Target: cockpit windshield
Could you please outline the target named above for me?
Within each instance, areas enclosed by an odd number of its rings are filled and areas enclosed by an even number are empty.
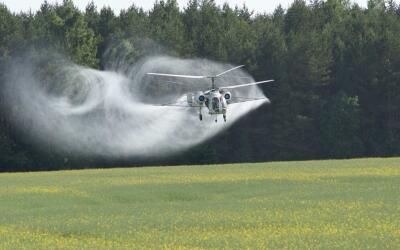
[[[212,106],[213,110],[218,110],[220,105],[220,103],[219,98],[215,97],[212,99]]]

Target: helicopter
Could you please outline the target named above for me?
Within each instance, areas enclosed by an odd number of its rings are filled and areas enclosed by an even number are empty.
[[[210,79],[211,84],[208,90],[195,92],[186,94],[186,104],[177,103],[162,104],[158,106],[171,106],[195,108],[199,108],[199,120],[203,121],[203,108],[208,108],[208,115],[215,115],[215,122],[218,122],[218,115],[222,115],[225,123],[227,119],[226,113],[227,114],[228,105],[231,104],[263,100],[269,100],[266,98],[253,98],[237,97],[233,96],[230,90],[238,88],[246,87],[260,84],[273,82],[275,80],[267,80],[236,85],[217,87],[216,84],[216,79],[223,77],[228,73],[243,67],[244,65],[235,67],[218,74],[210,76],[192,75],[181,75],[158,73],[147,73],[147,75],[152,76],[176,78],[197,79]],[[169,82],[173,84],[178,82]]]

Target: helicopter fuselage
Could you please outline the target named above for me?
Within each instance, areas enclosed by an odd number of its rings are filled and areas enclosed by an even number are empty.
[[[228,106],[228,102],[231,96],[230,92],[225,92],[221,89],[212,89],[205,92],[201,92],[197,94],[196,98],[195,98],[197,103],[199,106],[199,117],[201,121],[202,119],[202,108],[207,108],[208,110],[208,114],[211,115],[216,115],[216,122],[217,120],[217,115],[221,115],[222,114],[225,121],[226,121],[226,115]]]
[[[218,91],[213,90],[211,91],[204,96],[206,97],[205,100],[204,105],[206,106],[208,110],[210,115],[226,114],[227,108],[227,101],[222,94]]]

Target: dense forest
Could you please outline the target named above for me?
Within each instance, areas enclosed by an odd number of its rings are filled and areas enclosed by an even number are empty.
[[[219,7],[213,0],[190,0],[188,4],[180,8],[175,0],[157,1],[151,10],[146,11],[134,5],[118,14],[108,7],[99,8],[93,3],[89,4],[84,11],[80,11],[71,0],[65,0],[59,4],[50,4],[45,1],[36,13],[12,13],[4,4],[0,4],[0,92],[5,81],[4,76],[12,59],[29,50],[39,55],[44,54],[51,50],[62,54],[77,64],[103,70],[108,62],[104,54],[117,53],[121,46],[130,51],[131,60],[136,60],[145,55],[143,41],[158,44],[164,48],[163,53],[182,58],[205,58],[237,65],[245,64],[249,73],[257,80],[273,78],[277,84],[261,87],[273,104],[263,106],[242,119],[236,124],[218,136],[190,150],[168,158],[145,160],[130,159],[122,161],[109,161],[105,159],[82,158],[66,162],[63,156],[38,150],[35,144],[23,139],[8,119],[8,110],[0,103],[0,171],[17,171],[28,170],[161,164],[183,164],[245,162],[386,156],[400,155],[400,8],[395,1],[370,0],[366,9],[345,0],[309,1],[295,0],[287,10],[278,5],[273,13],[262,14],[242,6],[233,8],[226,4]]]

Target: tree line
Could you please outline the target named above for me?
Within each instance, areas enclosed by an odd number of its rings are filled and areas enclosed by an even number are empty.
[[[0,4],[0,92],[3,88],[6,66],[23,51],[32,50],[39,54],[44,54],[50,50],[57,51],[76,63],[98,69],[104,69],[108,62],[104,54],[117,54],[119,49],[131,52],[126,55],[135,60],[144,55],[143,46],[137,44],[145,38],[163,46],[168,54],[183,58],[205,58],[238,65],[245,64],[249,73],[257,79],[274,78],[277,83],[272,86],[262,86],[264,92],[271,100],[273,104],[262,107],[240,120],[237,124],[216,137],[184,153],[168,158],[137,162],[133,159],[118,163],[127,165],[247,162],[383,156],[400,155],[400,7],[395,1],[369,0],[367,8],[363,8],[346,0],[309,1],[295,0],[287,10],[278,5],[273,13],[259,13],[242,6],[233,8],[226,4],[219,6],[212,0],[191,0],[181,10],[175,0],[161,0],[156,2],[151,10],[147,11],[134,5],[116,14],[110,7],[99,8],[92,2],[81,12],[71,0],[65,0],[59,4],[49,4],[46,0],[37,12],[12,13],[4,4]],[[114,166],[117,162],[108,162],[104,159],[79,159],[66,163],[62,156],[38,151],[33,144],[20,137],[7,117],[8,111],[0,101],[0,171],[13,171],[68,168],[91,166]]]

